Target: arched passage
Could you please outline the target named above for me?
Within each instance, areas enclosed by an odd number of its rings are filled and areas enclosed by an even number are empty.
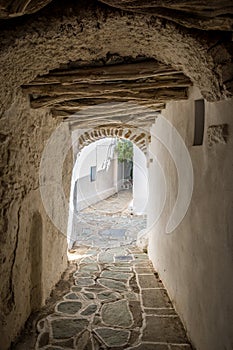
[[[119,99],[141,101],[148,96],[154,107],[160,110],[173,98],[177,102],[173,105],[169,104],[166,111],[171,119],[175,115],[182,134],[192,148],[192,123],[193,99],[205,97],[209,101],[215,101],[232,96],[232,8],[227,1],[213,1],[199,8],[200,1],[181,1],[155,1],[149,9],[147,1],[128,1],[124,7],[121,0],[105,0],[112,8],[100,4],[96,1],[61,4],[55,0],[52,5],[38,14],[17,20],[1,21],[0,80],[1,110],[2,196],[1,207],[2,219],[1,286],[1,311],[8,300],[8,280],[12,278],[17,247],[17,238],[23,229],[11,217],[11,208],[15,205],[18,213],[22,200],[38,189],[38,170],[43,147],[60,120],[73,112],[88,105],[85,93],[89,93],[88,103],[93,103],[90,92],[103,102],[116,95],[116,88],[113,94],[108,93],[109,81],[100,90],[94,86],[79,86],[79,99],[74,101],[77,91],[73,91],[73,81],[63,81],[63,96],[59,95],[61,91],[59,82],[53,80],[56,73],[76,71],[84,67],[84,79],[91,80],[86,67],[129,64],[138,60],[152,58],[168,72],[173,69],[172,83],[172,90],[166,86],[154,94],[161,82],[153,80],[153,90],[148,89],[148,81],[135,85],[138,75],[132,74],[135,80],[121,90],[121,75],[117,89]],[[228,318],[230,306],[232,278],[231,269],[232,255],[230,234],[231,230],[232,183],[231,179],[232,139],[224,134],[226,124],[232,125],[232,100],[210,104],[205,101],[207,112],[206,132],[210,142],[192,150],[197,169],[195,174],[200,191],[196,193],[188,223],[184,231],[184,237],[195,237],[195,243],[184,239],[175,252],[173,243],[170,247],[169,257],[188,252],[186,257],[179,266],[187,268],[179,278],[185,285],[186,304],[177,288],[177,260],[172,261],[167,270],[171,277],[170,289],[176,301],[182,300],[182,313],[195,343],[206,349],[218,349],[222,346],[230,347],[232,342]],[[4,347],[8,347],[28,316],[28,312],[19,317],[21,300],[17,299],[10,314],[3,314]],[[0,11],[1,18],[32,12],[41,6],[35,6],[36,1],[6,1]],[[187,103],[177,100],[187,99],[190,83],[196,85],[201,92]],[[46,296],[57,280],[48,268],[46,272],[49,285]],[[205,281],[206,287],[214,292],[209,294],[200,288],[200,280]],[[24,261],[21,267],[29,280],[30,269]],[[56,229],[50,228],[54,235],[51,245],[59,240]],[[89,128],[91,121],[85,115],[82,126]],[[57,258],[56,265],[62,269],[66,264]],[[157,3],[163,4],[166,12],[157,9]],[[46,231],[49,226],[43,213],[43,223]],[[201,314],[195,313],[199,319],[193,318],[193,310],[200,310]],[[192,267],[196,267],[194,276],[190,279]],[[53,255],[48,254],[50,263],[54,263]],[[141,126],[139,117],[133,126]],[[102,124],[101,120],[95,121],[95,127]],[[113,122],[109,116],[103,123]],[[173,184],[174,178],[170,173],[169,181]],[[126,11],[119,11],[113,7],[125,8]],[[50,80],[47,91],[44,86]],[[180,108],[182,112],[172,114]],[[189,247],[197,249],[190,252]],[[10,11],[2,16],[6,9]],[[158,103],[163,98],[162,104]]]
[[[71,206],[68,229],[68,244],[70,249],[76,238],[76,232],[79,228],[80,224],[79,212],[87,207],[94,208],[95,204],[113,195],[116,195],[126,188],[131,189],[132,194],[132,198],[127,205],[129,214],[145,215],[148,196],[147,161],[147,150],[150,140],[150,135],[148,131],[142,130],[128,126],[108,125],[102,125],[101,127],[86,131],[80,131],[77,137],[78,141],[74,148],[77,158],[74,166],[71,187]],[[128,140],[132,145],[132,161],[119,162],[116,150],[117,140]],[[117,196],[115,201],[116,209],[110,207],[105,209],[106,213],[113,215],[122,211],[121,204],[117,205]],[[95,167],[95,178],[92,179],[91,169]],[[98,148],[100,153],[97,152]]]

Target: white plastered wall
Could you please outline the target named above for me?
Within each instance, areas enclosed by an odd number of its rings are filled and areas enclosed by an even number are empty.
[[[134,154],[133,161],[133,207],[134,213],[139,214],[146,214],[147,205],[148,197],[148,177],[147,160],[145,155],[137,146],[133,145]]]
[[[77,181],[77,200],[76,207],[78,211],[98,202],[112,195],[117,192],[117,185],[115,175],[117,164],[117,159],[114,154],[114,139],[108,138],[96,141],[83,149],[77,159],[74,174],[74,181]],[[96,180],[91,182],[90,175],[90,171],[91,167],[96,167]],[[109,157],[109,166],[104,169],[104,164]]]
[[[188,332],[189,337],[197,350],[233,350],[233,330],[232,326],[233,304],[233,226],[232,216],[233,210],[233,139],[232,135],[233,125],[233,100],[223,101],[212,103],[205,102],[205,120],[204,141],[202,146],[193,146],[194,124],[194,100],[202,97],[196,89],[191,88],[189,100],[169,103],[163,112],[163,116],[173,124],[182,137],[190,153],[194,174],[194,187],[190,206],[181,224],[170,234],[165,233],[167,223],[175,203],[178,190],[178,179],[176,167],[167,149],[154,137],[156,125],[159,121],[159,117],[151,130],[152,140],[150,147],[150,153],[154,158],[149,167],[149,189],[148,224],[150,229],[149,246],[149,255],[161,277],[176,308]],[[210,125],[228,124],[228,130],[227,143],[215,143],[210,148],[208,144],[207,131]],[[159,217],[159,211],[162,206],[164,197],[166,198],[164,209]],[[166,190],[164,183],[164,177],[166,181]],[[171,145],[174,140],[170,139]],[[183,172],[187,171],[184,166]],[[185,186],[184,182],[181,186]]]

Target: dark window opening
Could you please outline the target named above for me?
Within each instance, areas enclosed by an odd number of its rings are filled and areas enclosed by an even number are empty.
[[[91,182],[96,181],[96,166],[91,166],[90,171],[90,180]]]
[[[199,99],[201,100],[195,100],[195,117],[194,136],[194,142],[193,144],[194,146],[203,144],[204,129],[205,117],[205,108],[204,99]]]

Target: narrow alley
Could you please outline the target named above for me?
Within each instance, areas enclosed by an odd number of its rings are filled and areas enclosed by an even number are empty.
[[[233,219],[233,0],[65,0],[0,0],[0,294],[0,350],[233,350]]]

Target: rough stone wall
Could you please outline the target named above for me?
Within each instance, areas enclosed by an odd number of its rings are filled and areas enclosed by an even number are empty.
[[[207,131],[208,141],[208,146],[211,147],[218,143],[222,143],[225,144],[227,143],[228,129],[228,125],[226,124],[221,124],[217,125],[213,125],[209,126]]]
[[[233,18],[232,20],[233,8],[229,0],[212,0],[211,2],[207,1],[199,0],[157,0],[153,1],[149,0],[130,0],[126,1],[122,0],[99,0],[102,2],[114,7],[126,10],[142,13],[153,13],[153,15],[171,20],[182,25],[193,28],[216,30],[227,30],[232,31],[233,27]]]
[[[0,305],[1,325],[0,348],[4,350],[9,348],[11,342],[18,333],[32,311],[37,309],[49,295],[51,289],[58,280],[67,265],[66,246],[66,238],[60,233],[56,229],[45,213],[41,200],[39,188],[39,167],[41,156],[45,143],[58,123],[45,110],[35,111],[30,110],[28,102],[19,91],[15,98],[11,108],[1,115],[0,126],[1,134],[1,223],[0,238],[1,242],[0,255],[0,280],[1,290]],[[70,184],[70,180],[66,178],[66,189]]]
[[[163,196],[163,179],[159,177],[159,172],[155,170],[155,161],[149,164],[149,184],[150,192],[148,221],[150,225],[149,254],[165,285],[174,304],[186,327],[195,348],[199,350],[213,350],[232,349],[233,342],[232,323],[233,304],[232,300],[233,288],[232,262],[233,256],[233,228],[232,221],[233,201],[232,168],[233,141],[232,134],[233,122],[232,118],[233,100],[211,103],[205,102],[205,125],[203,146],[193,146],[194,134],[194,100],[202,97],[197,90],[191,88],[190,100],[182,102],[172,102],[168,104],[163,114],[175,127],[181,135],[190,153],[194,172],[194,185],[191,203],[189,209],[180,225],[170,234],[165,233],[168,220],[175,203],[178,191],[178,180],[177,169],[173,160],[166,148],[153,136],[159,121],[159,116],[151,131],[152,139],[150,146],[150,150],[157,158],[165,174],[167,189],[167,196],[165,206],[159,220],[155,222],[155,214]],[[228,135],[225,142],[216,142],[209,146],[209,127],[216,126],[228,125]],[[185,188],[189,180],[186,164],[181,170],[186,174],[186,183],[180,183],[181,188]],[[175,140],[168,133],[167,142],[173,145]]]
[[[19,2],[16,0],[1,0],[0,9],[0,18],[6,19],[8,18],[9,19],[14,17],[21,16],[26,14],[30,14],[36,12],[52,1],[50,0],[39,0],[41,1],[35,0],[22,0]]]

